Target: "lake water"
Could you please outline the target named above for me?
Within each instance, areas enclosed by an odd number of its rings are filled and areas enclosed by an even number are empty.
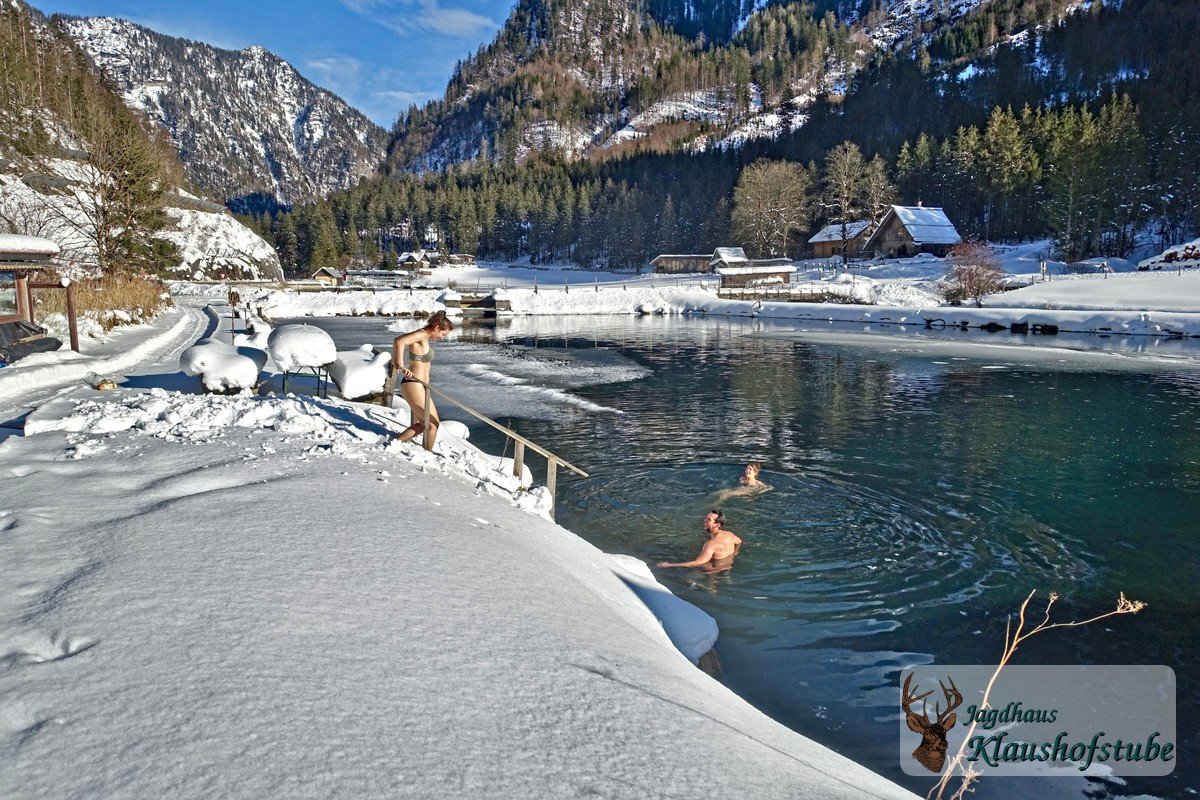
[[[820,324],[813,334],[751,320],[596,317],[469,323],[438,350],[433,377],[440,386],[592,473],[588,480],[560,474],[558,520],[604,550],[655,561],[691,559],[702,545],[701,519],[720,489],[734,485],[746,460],[761,460],[771,493],[726,501],[727,526],[747,541],[731,572],[713,577],[696,570],[656,570],[664,585],[718,619],[725,684],[774,718],[923,794],[931,782],[903,776],[898,761],[897,675],[914,663],[994,663],[1003,645],[1005,618],[1031,590],[1059,592],[1058,618],[1084,618],[1112,609],[1119,592],[1151,604],[1139,615],[1042,635],[1023,645],[1014,663],[1167,664],[1178,676],[1180,763],[1169,778],[1116,781],[985,779],[977,797],[1194,797],[1200,788],[1200,656],[1200,375],[1196,343],[1124,338],[1029,337],[1033,348],[996,348],[1010,338],[945,331],[936,335]],[[390,342],[385,320],[307,320],[331,330],[341,347]],[[472,441],[499,455],[503,441],[483,426],[472,425]]]

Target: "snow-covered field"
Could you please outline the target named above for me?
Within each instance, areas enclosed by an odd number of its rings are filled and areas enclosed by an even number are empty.
[[[116,796],[460,797],[681,796],[795,797],[799,786],[810,797],[914,797],[891,783],[768,719],[690,663],[712,645],[716,630],[709,616],[669,594],[637,559],[606,555],[548,519],[546,490],[521,491],[508,461],[483,454],[447,430],[435,455],[388,439],[408,422],[405,412],[303,397],[205,396],[143,387],[104,393],[80,389],[42,405],[27,421],[26,433],[0,442],[0,663],[0,794],[36,798]],[[141,386],[173,382],[173,362],[141,363]]]

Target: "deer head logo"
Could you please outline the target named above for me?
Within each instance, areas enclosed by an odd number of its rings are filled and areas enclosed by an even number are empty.
[[[917,761],[932,772],[940,773],[944,766],[947,748],[947,732],[954,726],[957,716],[953,711],[962,703],[963,699],[952,679],[948,675],[949,689],[938,680],[948,706],[943,711],[940,707],[940,701],[935,703],[935,720],[931,722],[927,715],[924,699],[933,693],[933,689],[920,695],[916,694],[918,687],[912,686],[914,673],[910,673],[905,680],[903,689],[902,708],[906,715],[906,721],[909,728],[922,736],[922,742],[912,754]],[[922,700],[922,711],[919,715],[910,708],[917,700]]]

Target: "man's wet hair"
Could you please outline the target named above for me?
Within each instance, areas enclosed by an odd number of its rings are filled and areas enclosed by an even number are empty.
[[[719,526],[723,526],[725,522],[725,516],[723,510],[718,508],[713,508],[715,509],[711,509],[709,513],[716,515],[716,521]]]

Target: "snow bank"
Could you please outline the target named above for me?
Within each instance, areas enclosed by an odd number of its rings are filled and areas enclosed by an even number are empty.
[[[573,289],[508,289],[507,296],[514,314],[552,315],[569,314],[579,315],[596,314],[638,314],[643,306],[657,313],[680,313],[691,305],[711,299],[713,295],[696,288],[631,286],[626,288],[584,287]]]
[[[440,456],[385,440],[399,422],[387,411],[311,399],[179,395],[156,391],[48,403],[30,418],[26,435],[0,443],[0,454],[14,469],[0,485],[0,585],[21,589],[0,594],[0,738],[6,750],[5,780],[27,797],[162,796],[565,797],[587,792],[608,797],[700,796],[787,797],[907,798],[914,795],[772,721],[687,662],[632,583],[646,580],[574,535],[516,505],[531,493],[506,490],[493,461],[452,443]],[[29,497],[69,495],[73,502],[30,507]]]
[[[336,345],[327,332],[312,325],[283,325],[273,330],[268,337],[268,349],[272,359],[282,372],[293,372],[305,368],[318,368],[335,363],[337,356]]]
[[[338,352],[336,359],[329,369],[330,375],[339,388],[343,397],[350,399],[361,398],[376,394],[383,391],[387,378],[387,370],[391,356],[387,351],[375,353],[371,344],[365,344],[356,350]]]
[[[614,554],[609,556],[615,565],[615,572],[635,593],[660,622],[674,645],[695,664],[716,645],[719,633],[716,621],[706,612],[674,595],[656,579],[646,563],[632,556]]]
[[[1200,336],[1200,313],[1141,312],[1115,311],[1100,313],[1089,311],[1016,308],[931,307],[925,308],[807,303],[764,302],[753,303],[712,298],[708,302],[689,307],[689,311],[725,316],[753,316],[772,319],[914,326],[981,328],[992,324],[1011,329],[1014,325],[1040,329],[1049,326],[1060,332],[1102,334]]]
[[[303,316],[400,316],[429,315],[439,310],[445,310],[445,305],[438,300],[440,292],[436,290],[380,290],[375,292],[359,291],[317,291],[313,292],[273,291],[258,294],[249,304],[264,316],[273,319]]]
[[[180,359],[180,369],[187,375],[200,378],[206,389],[213,392],[254,388],[257,384],[259,373],[266,361],[266,354],[261,351],[245,348],[249,352],[244,353],[238,348],[217,339],[208,338],[185,350]]]
[[[1161,272],[1140,272],[1111,274],[1106,277],[1097,275],[1071,277],[1049,281],[986,298],[985,303],[990,306],[1082,310],[1109,310],[1164,311],[1200,313],[1200,271],[1189,270],[1181,274],[1165,270]]]

